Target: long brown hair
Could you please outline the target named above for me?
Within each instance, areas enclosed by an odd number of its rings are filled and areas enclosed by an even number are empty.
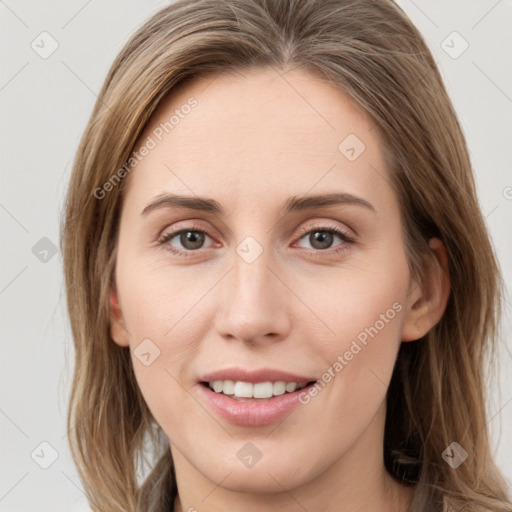
[[[154,15],[131,38],[118,55],[107,76],[78,149],[69,188],[61,238],[69,314],[75,346],[75,369],[67,424],[71,449],[93,511],[171,511],[176,488],[170,451],[136,384],[129,351],[111,341],[109,326],[109,297],[115,266],[119,216],[122,205],[122,183],[99,195],[98,190],[123,168],[147,122],[163,98],[179,84],[201,74],[242,70],[249,67],[304,68],[335,85],[370,115],[386,141],[390,173],[400,203],[411,271],[421,278],[430,237],[437,236],[446,244],[452,288],[444,318],[420,341],[402,344],[388,393],[384,451],[387,470],[405,485],[415,485],[413,511],[440,510],[447,501],[465,510],[511,511],[505,484],[490,454],[484,394],[486,360],[493,354],[501,308],[502,281],[477,200],[474,179],[463,134],[433,58],[417,29],[392,0],[178,0]],[[470,454],[456,470],[443,460],[442,452],[455,440]],[[146,479],[141,476],[144,466],[151,471]]]

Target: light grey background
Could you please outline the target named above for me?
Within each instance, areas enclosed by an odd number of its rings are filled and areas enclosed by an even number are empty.
[[[52,256],[51,245],[58,245],[60,215],[75,150],[110,64],[129,36],[147,18],[167,3],[153,0],[75,1],[0,0],[1,45],[0,94],[1,163],[0,220],[2,231],[0,289],[1,332],[0,401],[0,511],[88,511],[88,507],[68,449],[65,422],[73,364],[72,342],[66,315],[60,252]],[[512,246],[510,230],[512,215],[511,131],[512,109],[512,75],[510,62],[512,7],[511,0],[445,1],[402,0],[398,1],[424,35],[440,67],[466,135],[476,173],[480,199],[509,290],[512,279]],[[508,345],[501,348],[501,377],[489,386],[489,424],[497,461],[510,484],[512,480],[512,361],[510,340],[512,300],[507,296],[503,332]],[[45,59],[39,55],[52,49],[53,39],[59,47]],[[51,463],[54,449],[59,457],[45,470],[39,466]]]

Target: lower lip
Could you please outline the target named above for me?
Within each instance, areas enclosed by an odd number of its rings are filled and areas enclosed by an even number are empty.
[[[283,419],[288,415],[300,404],[299,399],[300,393],[307,392],[309,388],[312,384],[294,392],[272,397],[266,400],[257,401],[251,402],[247,401],[237,401],[222,393],[216,393],[203,384],[199,384],[200,391],[215,411],[223,418],[232,423],[242,426],[254,427],[268,425]]]

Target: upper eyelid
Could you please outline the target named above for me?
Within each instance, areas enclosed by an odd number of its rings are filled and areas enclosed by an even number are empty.
[[[347,239],[351,240],[355,237],[346,231],[348,229],[338,226],[328,225],[328,221],[322,221],[316,220],[314,225],[306,226],[299,228],[297,234],[295,235],[296,241],[301,239],[308,234],[316,230],[321,231],[340,231],[345,234]],[[209,230],[200,225],[193,223],[194,224],[182,228],[178,228],[167,230],[167,228],[162,231],[157,240],[162,240],[167,239],[167,242],[181,233],[188,231],[194,231],[201,232],[212,239],[217,238],[210,234]],[[194,251],[191,250],[186,252],[199,252],[202,248]],[[334,233],[339,237],[341,237],[340,233]],[[348,230],[348,231],[352,232],[352,230]]]
[[[328,222],[330,221],[315,221],[314,225],[305,226],[298,229],[298,234],[302,236],[303,235],[315,230],[315,229],[320,231],[324,230],[329,232],[329,230],[346,232],[347,236],[353,237],[350,233],[354,232],[353,230],[347,227],[342,227],[338,225],[329,225]]]
[[[174,236],[184,231],[199,231],[204,233],[211,237],[210,233],[211,229],[208,229],[203,226],[198,221],[192,220],[194,221],[189,221],[193,224],[186,225],[183,227],[172,227],[168,226],[161,231],[158,237],[159,239],[163,237],[171,234]],[[181,224],[179,221],[177,224]],[[185,223],[186,221],[182,221]],[[216,230],[213,231],[216,232]]]
[[[305,227],[301,227],[293,231],[298,231],[298,234],[306,233],[311,230],[317,229],[322,230],[339,229],[343,231],[347,230],[353,232],[352,229],[333,225],[329,226],[328,221],[314,221],[314,225]],[[190,221],[194,224],[181,227],[171,229],[169,226],[160,231],[160,236],[164,236],[166,232],[175,234],[179,233],[183,231],[200,231],[209,234],[210,229],[206,228],[200,224],[196,224],[196,221]],[[214,232],[217,233],[217,229],[213,229]]]

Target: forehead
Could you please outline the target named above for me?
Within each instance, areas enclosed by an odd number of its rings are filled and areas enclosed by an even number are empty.
[[[221,201],[232,202],[235,198],[250,192],[253,197],[268,198],[273,191],[287,190],[287,196],[336,189],[373,195],[387,181],[381,138],[370,117],[342,91],[316,75],[304,70],[278,71],[272,68],[254,68],[245,71],[204,75],[181,84],[168,95],[154,113],[135,147],[135,151],[145,145],[152,147],[129,174],[129,181],[136,183],[137,196],[154,196],[165,190],[198,195],[214,195]]]

